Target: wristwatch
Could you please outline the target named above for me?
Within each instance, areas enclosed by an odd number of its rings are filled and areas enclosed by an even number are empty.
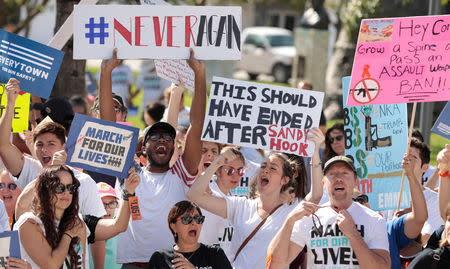
[[[134,197],[135,195],[135,193],[131,194],[125,189],[123,189],[122,194],[122,200],[128,201],[129,199],[129,197]]]

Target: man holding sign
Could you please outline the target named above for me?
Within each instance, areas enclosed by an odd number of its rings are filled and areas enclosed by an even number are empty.
[[[124,263],[123,268],[138,268],[145,267],[151,254],[159,249],[169,247],[174,244],[172,235],[167,227],[166,220],[170,209],[177,201],[187,200],[186,193],[193,182],[196,174],[201,155],[201,143],[200,138],[205,114],[206,96],[205,65],[201,62],[194,59],[194,54],[191,49],[191,56],[188,62],[195,74],[195,88],[190,117],[191,124],[186,135],[185,149],[183,154],[171,168],[169,162],[174,152],[174,139],[176,135],[175,129],[168,123],[160,122],[147,129],[144,135],[142,150],[146,153],[149,163],[146,169],[138,172],[142,180],[141,184],[134,190],[139,199],[139,204],[142,220],[136,221],[130,221],[127,231],[119,235],[119,242],[117,252],[117,263]]]

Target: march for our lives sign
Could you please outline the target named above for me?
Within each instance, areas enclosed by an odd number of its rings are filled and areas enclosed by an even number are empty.
[[[345,103],[349,90],[350,81],[350,77],[344,77],[342,80],[345,119],[344,117],[345,147],[346,155],[353,159],[356,167],[359,181],[359,190],[369,197],[370,208],[377,211],[397,208],[402,177],[402,170],[401,163],[407,147],[407,119],[406,104],[372,105],[347,107]],[[401,208],[409,207],[409,188],[406,182],[402,195]]]
[[[10,257],[21,258],[20,247],[18,232],[19,231],[8,231],[0,233],[0,268],[6,268],[5,265],[6,261],[6,257]]]
[[[450,139],[450,102],[447,102],[447,103],[434,125],[432,129],[433,132],[442,136],[448,139]]]
[[[138,128],[93,118],[79,114],[76,114],[72,123],[65,150],[69,154],[66,163],[73,166],[92,171],[125,179],[128,175],[128,171],[132,164],[136,148],[139,132]]]
[[[17,78],[20,82],[21,90],[25,91],[30,93],[47,99],[50,95],[62,61],[63,60],[64,52],[31,40],[5,31],[0,29],[0,83],[7,83],[10,78]]]

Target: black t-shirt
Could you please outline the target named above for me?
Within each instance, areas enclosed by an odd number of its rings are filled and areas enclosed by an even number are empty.
[[[442,234],[444,230],[444,225],[441,225],[431,236],[428,241],[426,248],[436,249],[439,248],[439,242],[441,239]]]
[[[183,256],[189,260],[197,269],[232,269],[231,265],[223,250],[219,247],[211,246],[207,246],[201,243],[200,246],[195,252],[187,252],[189,253],[180,252]],[[173,264],[171,261],[176,258],[178,258],[178,256],[174,254],[174,248],[173,247],[165,249],[156,252],[152,255],[148,264],[146,268],[151,269],[168,269],[173,268]]]

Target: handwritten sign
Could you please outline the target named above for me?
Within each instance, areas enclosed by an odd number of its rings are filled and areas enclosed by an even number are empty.
[[[0,29],[0,83],[7,83],[10,78],[16,78],[20,81],[21,89],[32,94],[45,98],[49,98],[52,88],[60,67],[65,52],[63,52],[23,37],[10,33]]]
[[[157,75],[162,78],[172,82],[178,85],[180,79],[185,83],[185,87],[193,91],[195,87],[194,82],[195,76],[193,70],[189,66],[185,60],[155,60],[155,67]]]
[[[18,231],[8,231],[0,233],[0,268],[6,268],[5,263],[7,262],[6,257],[10,257],[21,258],[20,248],[20,244],[19,240]]]
[[[124,178],[128,177],[128,170],[132,164],[137,143],[139,129],[134,127],[93,118],[80,114],[76,114],[72,123],[65,150],[69,154],[66,163],[70,165],[103,174]]]
[[[401,163],[402,159],[407,147],[407,133],[408,129],[406,104],[386,104],[382,105],[377,105],[357,106],[349,107],[344,105],[344,114],[345,151],[347,156],[353,159],[356,167],[359,181],[359,190],[364,194],[368,195],[371,209],[378,211],[379,210],[396,209],[400,192],[402,170]],[[402,196],[401,208],[409,207],[409,189],[407,185]],[[344,77],[342,80],[344,101],[349,92],[350,77]]]
[[[218,77],[214,77],[212,83],[207,111],[203,128],[202,140],[243,146],[290,153],[302,156],[312,156],[314,149],[314,143],[306,139],[310,128],[319,127],[319,121],[321,112],[324,93],[272,85],[235,80]]]
[[[448,80],[450,71],[450,15],[440,16],[415,17],[384,19],[372,19],[362,20],[359,35],[355,56],[350,85],[350,91],[346,104],[350,106],[360,105],[439,101],[450,100],[450,80]]]
[[[444,108],[435,123],[432,129],[433,132],[438,134],[448,139],[450,139],[450,106],[448,101],[446,105]]]
[[[241,7],[227,7],[205,6],[201,7],[189,6],[145,5],[109,5],[83,6],[77,5],[74,9],[74,59],[87,59],[110,58],[113,48],[118,48],[118,58],[135,59],[145,58],[150,59],[189,59],[189,48],[194,47],[197,59],[240,60],[241,50]]]
[[[30,94],[24,92],[18,96],[15,103],[12,124],[12,128],[14,133],[22,133],[26,130],[28,130],[29,124],[30,97]],[[6,107],[7,101],[7,97],[5,91],[5,84],[0,83],[0,118],[3,113]]]

